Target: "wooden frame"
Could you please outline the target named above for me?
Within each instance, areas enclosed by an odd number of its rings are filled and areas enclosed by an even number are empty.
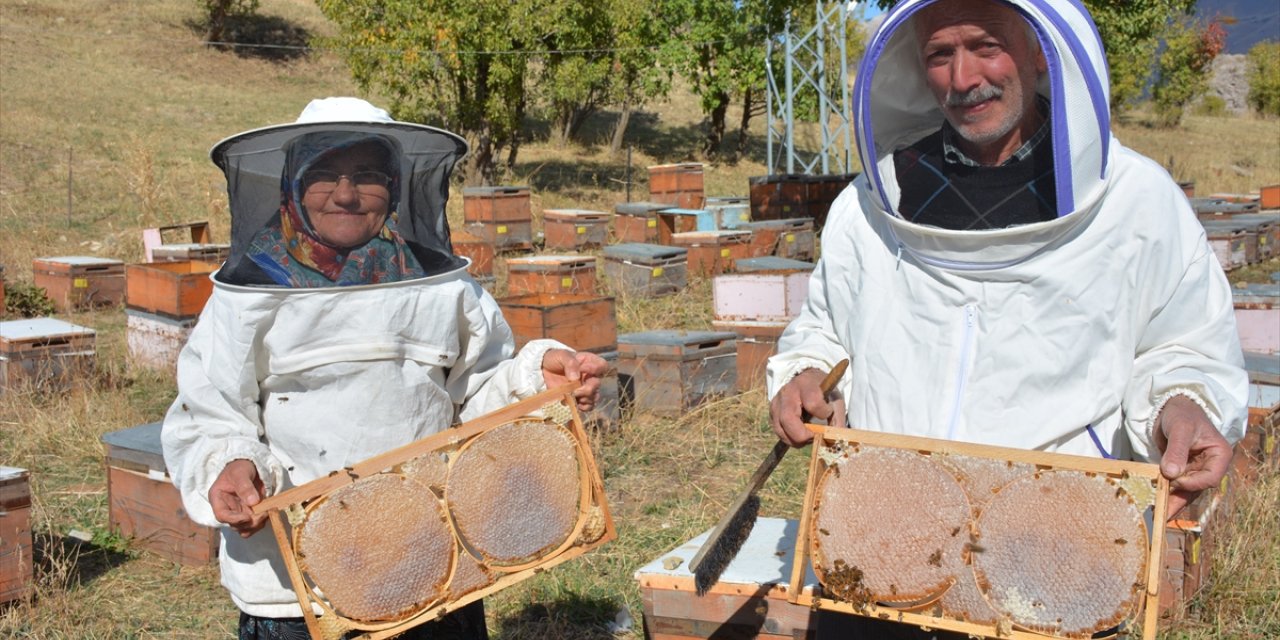
[[[458,426],[371,458],[266,499],[252,508],[255,513],[267,515],[311,636],[316,640],[335,638],[343,633],[357,631],[361,640],[377,640],[394,636],[576,557],[616,538],[616,530],[605,498],[602,479],[594,460],[586,433],[572,397],[573,384],[539,394]],[[495,578],[488,585],[451,600],[448,596],[394,621],[367,622],[344,617],[316,594],[298,562],[295,538],[288,523],[301,515],[303,507],[359,480],[395,470],[398,466],[420,456],[464,450],[476,437],[513,422],[530,419],[546,420],[563,427],[572,437],[578,462],[579,486],[578,514],[571,532],[562,544],[534,561],[508,566],[490,564],[486,566]],[[451,516],[449,520],[458,553],[468,553]],[[602,531],[598,536],[583,534],[589,525]],[[313,605],[325,612],[322,618],[314,614]],[[485,561],[477,557],[476,561],[484,566]],[[458,568],[451,566],[450,575]]]
[[[1148,480],[1155,486],[1150,505],[1155,532],[1148,531],[1149,541],[1143,572],[1145,583],[1137,607],[1127,621],[1131,623],[1141,618],[1144,640],[1153,640],[1156,636],[1159,601],[1160,573],[1169,486],[1156,464],[1091,458],[850,429],[836,429],[815,425],[805,425],[816,434],[815,438],[790,587],[791,602],[817,608],[878,618],[978,636],[1031,640],[1057,636],[1021,629],[1003,620],[995,624],[981,624],[944,617],[927,612],[931,607],[910,610],[873,603],[855,605],[803,591],[804,572],[812,561],[811,521],[814,516],[818,479],[824,468],[823,455],[827,443],[899,449],[922,453],[973,457],[1034,465],[1037,470],[1071,471],[1129,479]]]

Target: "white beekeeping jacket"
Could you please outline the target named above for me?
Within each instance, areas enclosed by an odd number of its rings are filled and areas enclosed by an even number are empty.
[[[892,153],[937,130],[944,118],[925,82],[911,19],[929,0],[904,2],[889,13],[870,42],[854,88],[856,127],[864,173],[834,202],[822,237],[822,258],[812,277],[808,300],[800,316],[789,326],[767,368],[770,394],[808,367],[827,369],[846,356],[852,363],[840,385],[852,427],[1031,449],[1156,460],[1150,432],[1159,409],[1175,393],[1195,399],[1230,442],[1241,438],[1246,414],[1247,379],[1236,332],[1229,286],[1184,195],[1161,166],[1121,145],[1110,132],[1107,66],[1094,23],[1076,1],[1026,0],[1010,2],[1033,25],[1048,64],[1037,91],[1049,100],[1058,210],[1056,220],[994,230],[956,231],[911,223],[897,213],[900,194]]]

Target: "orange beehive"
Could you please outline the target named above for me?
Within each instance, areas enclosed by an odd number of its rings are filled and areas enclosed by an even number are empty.
[[[712,276],[731,271],[736,260],[743,259],[751,257],[750,232],[740,230],[726,231],[700,231],[672,234],[672,244],[688,249],[688,268],[690,272],[706,276]]]
[[[717,331],[733,332],[736,336],[736,388],[740,393],[762,386],[765,380],[766,367],[768,358],[777,353],[777,341],[789,323],[784,322],[732,322],[712,321],[713,328]]]
[[[33,277],[35,285],[44,289],[58,311],[63,313],[97,307],[118,305],[123,301],[125,289],[125,270],[123,261],[112,259],[82,256],[41,257],[33,260]]]
[[[577,350],[597,352],[614,351],[617,347],[617,324],[613,298],[571,294],[537,293],[506,297],[498,301],[504,316],[513,331],[517,348],[534,339],[549,338],[557,340]]]
[[[126,267],[126,306],[131,309],[143,311],[175,319],[187,319],[197,317],[212,293],[213,283],[210,275],[220,267],[217,263],[194,261],[179,262],[161,262],[146,264],[131,264]]]
[[[613,237],[617,243],[660,243],[661,236],[658,212],[672,206],[667,204],[648,202],[628,202],[615,205],[615,216],[613,222]]]
[[[472,261],[466,270],[474,277],[492,276],[494,272],[495,247],[491,242],[465,230],[462,230],[452,234],[451,240],[454,254],[468,258]],[[476,230],[477,225],[468,225],[468,229]]]
[[[463,188],[465,222],[472,224],[468,231],[493,244],[496,249],[523,249],[532,247],[532,219],[529,188],[525,186],[498,186]]]
[[[679,163],[675,164],[648,166],[650,201],[669,204],[675,207],[694,209],[701,208],[705,202],[704,181],[704,171],[702,163]]]
[[[30,484],[28,470],[0,465],[0,604],[27,597],[32,591],[34,583],[33,575]]]
[[[816,237],[813,221],[807,218],[790,218],[747,223],[738,229],[751,231],[751,257],[775,256],[798,260],[811,260],[815,257]]]
[[[543,255],[539,256],[507,259],[507,290],[509,295],[536,293],[560,293],[594,295],[597,289],[596,266],[596,256],[568,255]]]
[[[1265,186],[1260,189],[1260,206],[1264,209],[1280,209],[1280,184]]]
[[[551,209],[544,211],[544,230],[545,246],[549,249],[561,249],[574,250],[603,247],[608,240],[610,213],[602,211],[571,209]]]

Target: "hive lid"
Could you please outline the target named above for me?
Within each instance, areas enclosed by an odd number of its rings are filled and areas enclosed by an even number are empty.
[[[767,271],[811,271],[817,266],[813,263],[774,256],[766,256],[754,258],[740,259],[735,262],[735,271],[741,273],[749,273]]]
[[[618,341],[619,345],[667,346],[676,345],[686,346],[735,340],[736,336],[734,332],[708,331],[662,330],[654,330],[618,335]]]
[[[1274,283],[1250,283],[1242,288],[1236,288],[1232,290],[1233,299],[1237,303],[1246,302],[1269,303],[1274,304],[1280,301],[1280,282]]]
[[[462,191],[464,197],[471,196],[482,196],[505,195],[526,194],[530,191],[528,186],[482,186],[478,187],[465,187]]]
[[[1212,235],[1216,233],[1235,233],[1253,230],[1254,225],[1232,219],[1222,220],[1201,221],[1201,224],[1208,234]]]
[[[160,463],[157,469],[164,470],[161,438],[162,422],[153,422],[103,434],[100,440],[105,444],[120,449],[146,454],[159,458]]]
[[[662,260],[683,257],[687,255],[687,249],[669,246],[640,243],[624,243],[624,244],[605,246],[603,253],[606,258],[628,260]]]
[[[695,231],[671,234],[673,241],[679,244],[714,243],[724,241],[745,240],[749,239],[750,232],[745,230],[714,230],[712,231]]]
[[[574,220],[581,218],[596,218],[608,216],[608,212],[596,210],[576,209],[548,209],[544,210],[544,217],[551,219]]]
[[[738,553],[726,567],[719,581],[728,584],[742,584],[756,586],[773,584],[784,587],[790,582],[795,559],[794,548],[799,527],[798,521],[778,518],[760,517],[756,521]],[[637,580],[642,580],[647,576],[666,576],[694,580],[689,567],[692,558],[712,532],[708,529],[698,536],[663,554],[637,570],[634,575]],[[811,568],[807,568],[804,585],[815,585],[818,581]],[[681,559],[680,563],[669,569],[668,558]]]
[[[29,473],[26,469],[6,466],[0,466],[0,482],[5,482],[29,477]]]
[[[122,260],[89,256],[62,256],[60,257],[47,257],[35,258],[39,262],[64,264],[76,266],[124,265]]]
[[[543,255],[539,256],[507,258],[507,264],[509,268],[517,270],[537,270],[549,268],[582,267],[594,267],[597,260],[596,256],[586,255],[562,254],[564,255]]]
[[[740,228],[753,229],[787,228],[796,227],[812,226],[813,222],[813,218],[786,218],[784,219],[766,220],[747,222],[740,225]]]
[[[647,167],[649,171],[656,170],[670,169],[687,170],[696,170],[700,171],[704,168],[702,163],[674,163],[670,164],[651,165]]]
[[[797,183],[804,182],[807,176],[800,174],[777,174],[773,175],[748,177],[749,185],[763,185],[792,182]]]
[[[46,317],[0,322],[0,339],[7,340],[16,340],[54,336],[83,335],[93,336],[97,333],[92,329],[76,325],[62,320]]]
[[[1257,213],[1237,214],[1232,216],[1231,220],[1236,221],[1262,223],[1268,223],[1275,224],[1280,223],[1280,212],[1266,212],[1264,213]]]
[[[691,216],[700,216],[706,214],[707,210],[705,209],[694,209],[671,207],[661,211],[662,214],[682,215]]]
[[[639,202],[616,203],[615,207],[615,213],[622,215],[628,215],[651,216],[661,211],[671,208],[670,204],[643,201]]]
[[[749,204],[749,198],[745,196],[710,196],[705,198],[705,206],[710,207],[720,205]]]

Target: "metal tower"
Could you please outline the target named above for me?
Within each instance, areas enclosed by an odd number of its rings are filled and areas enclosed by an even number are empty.
[[[781,40],[771,39],[767,42],[766,60],[768,120],[767,164],[770,175],[782,173],[819,175],[844,174],[853,172],[855,153],[853,135],[846,24],[850,17],[848,2],[827,2],[815,0],[815,24],[802,34],[794,34],[792,16],[788,15]],[[802,96],[811,96],[816,102],[817,126],[820,132],[819,149],[802,150],[797,143],[797,110]],[[774,71],[777,62],[783,76],[780,83]],[[829,68],[828,60],[835,62]]]

